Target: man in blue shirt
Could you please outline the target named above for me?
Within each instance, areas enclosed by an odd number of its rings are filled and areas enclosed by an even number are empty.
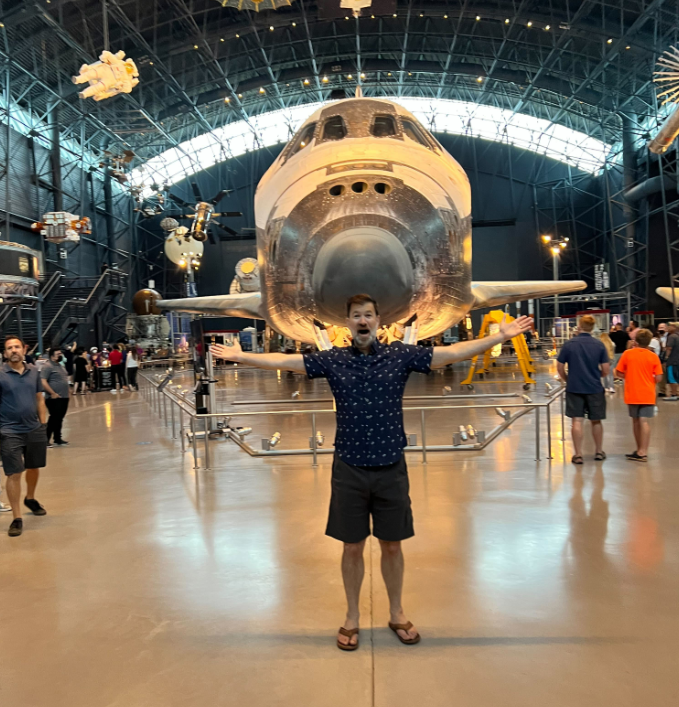
[[[601,378],[609,374],[610,366],[609,356],[603,343],[591,335],[595,325],[595,318],[590,315],[584,315],[578,319],[578,334],[564,344],[557,359],[557,368],[559,376],[566,384],[566,415],[572,419],[572,436],[574,448],[572,463],[579,465],[583,464],[582,450],[584,418],[588,417],[591,423],[592,434],[595,444],[595,461],[603,461],[606,457],[603,447],[603,427],[602,422],[606,417],[606,400]]]
[[[27,493],[23,504],[36,515],[41,516],[46,514],[45,508],[34,498],[40,468],[45,466],[47,445],[46,430],[47,410],[45,405],[40,375],[35,366],[24,364],[24,343],[16,337],[8,336],[4,345],[6,362],[0,368],[0,455],[7,480],[6,489],[14,518],[7,533],[13,537],[21,535],[23,527],[20,499],[21,495],[21,476],[26,469]]]
[[[216,345],[211,348],[216,357],[268,369],[305,373],[311,378],[326,377],[334,396],[337,409],[337,429],[332,474],[332,487],[329,516],[326,534],[343,542],[342,572],[348,607],[344,624],[339,630],[337,645],[341,650],[354,650],[358,647],[359,599],[364,572],[363,554],[366,539],[372,531],[380,543],[382,572],[390,602],[390,627],[403,644],[419,643],[420,636],[404,613],[401,602],[404,568],[401,541],[414,535],[407,469],[403,452],[407,443],[403,426],[402,397],[407,380],[411,372],[425,373],[474,356],[530,329],[531,321],[527,316],[501,325],[498,334],[445,347],[422,347],[406,345],[400,342],[384,345],[376,341],[380,322],[377,303],[368,295],[355,295],[348,300],[346,324],[352,335],[353,346],[300,355],[245,353],[235,341],[233,347]]]

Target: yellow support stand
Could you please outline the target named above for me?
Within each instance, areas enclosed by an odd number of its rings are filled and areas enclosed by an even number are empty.
[[[534,384],[535,380],[530,375],[535,372],[534,362],[531,356],[524,336],[522,334],[513,338],[512,342],[516,351],[520,369],[526,385]],[[514,318],[500,310],[492,310],[484,316],[478,338],[483,338],[488,335],[492,324],[499,324],[504,321],[511,322]],[[468,375],[460,385],[473,385],[474,374],[483,375],[489,373],[492,350],[484,351],[482,367],[477,370],[478,355],[473,357]]]

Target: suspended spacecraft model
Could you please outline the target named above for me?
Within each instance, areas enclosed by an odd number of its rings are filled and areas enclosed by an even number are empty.
[[[662,99],[661,105],[674,104],[679,104],[679,48],[672,46],[658,60],[659,70],[655,71],[653,81],[659,85],[658,99]],[[679,134],[679,106],[673,109],[660,128],[658,132],[648,143],[649,150],[656,154],[664,154]]]
[[[131,58],[124,59],[125,53],[122,49],[115,54],[105,50],[100,55],[100,61],[89,64],[83,64],[80,68],[79,74],[72,77],[73,84],[89,83],[89,86],[79,93],[79,97],[83,99],[93,97],[95,101],[100,101],[122,93],[131,93],[132,89],[139,83],[139,73],[135,63]]]
[[[346,316],[346,298],[365,291],[378,301],[381,319],[395,338],[426,338],[438,335],[464,318],[470,310],[585,289],[584,281],[471,282],[471,192],[466,172],[408,110],[388,100],[358,97],[324,105],[304,123],[259,182],[255,197],[255,205],[260,291],[158,301],[160,309],[263,319],[280,334],[294,340],[308,342],[320,341],[320,326],[341,338]]]
[[[59,244],[67,241],[77,243],[80,241],[81,234],[87,234],[91,233],[91,220],[87,217],[81,218],[77,215],[66,212],[49,212],[44,214],[42,222],[36,222],[31,225],[31,229],[39,231],[46,241]]]

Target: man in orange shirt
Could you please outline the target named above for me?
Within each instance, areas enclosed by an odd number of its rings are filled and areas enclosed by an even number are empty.
[[[633,429],[637,447],[634,453],[625,455],[629,460],[647,462],[647,453],[650,440],[650,430],[649,419],[655,415],[656,393],[656,384],[661,382],[663,373],[662,365],[657,355],[648,348],[653,336],[649,329],[637,329],[635,338],[636,346],[625,351],[621,357],[615,372],[618,377],[624,378],[625,382],[624,399],[633,420]]]

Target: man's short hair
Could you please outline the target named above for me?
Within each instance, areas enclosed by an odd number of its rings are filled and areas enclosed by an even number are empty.
[[[24,342],[19,336],[13,335],[7,335],[4,341],[4,349],[8,348],[7,347],[8,342],[14,340],[19,341],[23,349],[26,345]]]
[[[648,329],[642,328],[637,332],[635,342],[640,346],[646,348],[650,343],[653,338],[652,332]]]
[[[353,306],[361,306],[372,302],[375,312],[376,315],[379,315],[377,301],[367,294],[358,294],[351,297],[347,300],[347,318],[350,314],[351,310]]]
[[[632,320],[630,321],[630,325],[636,327],[638,326],[636,321]]]
[[[61,352],[61,348],[59,347],[51,347],[48,352],[48,354],[49,358],[53,358],[52,357],[57,351]]]
[[[624,326],[620,323],[616,323],[618,324],[615,324],[615,328],[618,329],[622,329],[623,327]]]
[[[578,326],[585,332],[591,332],[594,328],[596,324],[596,321],[592,315],[584,315],[579,318],[578,322]]]

